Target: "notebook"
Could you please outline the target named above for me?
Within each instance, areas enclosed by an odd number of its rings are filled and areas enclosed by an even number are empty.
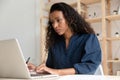
[[[23,55],[20,45],[17,39],[8,39],[6,40],[0,40],[0,78],[11,78],[24,79],[37,78],[38,76],[39,79],[41,76],[41,75],[38,75],[40,76],[36,75],[37,77],[35,77],[35,74],[34,77],[31,77],[31,75],[27,67],[26,62]],[[43,77],[56,76],[58,75],[49,75],[51,74],[43,75],[42,73],[42,78]]]

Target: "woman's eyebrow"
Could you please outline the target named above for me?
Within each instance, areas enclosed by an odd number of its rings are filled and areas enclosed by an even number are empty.
[[[50,18],[50,21],[53,21],[57,19],[61,19],[61,17],[56,17],[54,18]]]

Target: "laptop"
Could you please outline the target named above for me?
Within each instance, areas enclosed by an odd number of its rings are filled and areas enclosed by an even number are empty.
[[[34,77],[31,77],[31,75],[27,67],[26,62],[23,55],[20,45],[17,39],[9,39],[7,40],[0,40],[0,78],[9,78],[24,79],[37,78],[38,76],[39,75],[35,75],[37,76],[36,78],[34,74]],[[57,75],[52,75],[48,74],[50,75],[44,75],[44,76],[48,77],[49,76],[55,76]],[[40,74],[39,77],[40,79]],[[43,77],[43,75],[41,76]]]

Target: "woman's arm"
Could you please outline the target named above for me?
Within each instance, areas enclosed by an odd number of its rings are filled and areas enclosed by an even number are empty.
[[[85,43],[84,47],[84,51],[81,61],[81,63],[78,63],[74,64],[74,67],[76,71],[76,73],[81,74],[94,74],[96,70],[99,65],[100,63],[101,65],[101,59],[102,53],[101,55],[101,50],[98,39],[97,38],[95,35],[96,34],[91,34],[89,35],[88,36],[87,41]]]
[[[46,73],[46,72],[51,74],[64,75],[70,75],[75,74],[75,69],[73,68],[60,69],[56,69],[50,68],[45,65],[45,63],[42,64],[36,68],[36,72],[39,73]]]
[[[55,69],[49,68],[47,69],[49,73],[53,74],[64,75],[70,75],[75,74],[75,69],[73,68],[60,69]]]

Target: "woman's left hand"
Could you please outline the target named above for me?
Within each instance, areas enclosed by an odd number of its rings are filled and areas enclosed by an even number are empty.
[[[45,64],[46,63],[42,63],[40,66],[36,67],[36,72],[39,73],[47,73],[60,75],[59,74],[57,69],[48,68]]]

